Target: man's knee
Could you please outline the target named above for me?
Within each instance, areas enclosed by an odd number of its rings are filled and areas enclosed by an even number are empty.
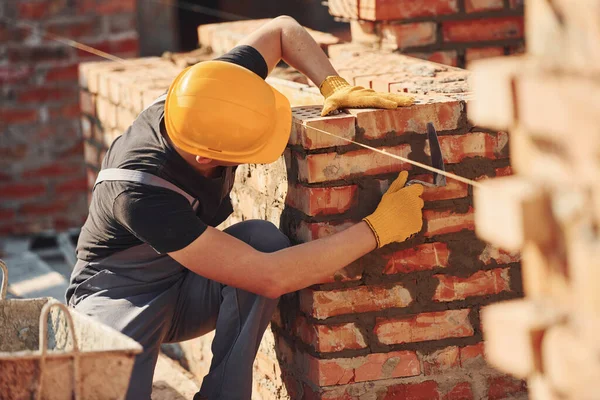
[[[289,240],[273,223],[262,220],[248,220],[234,225],[226,229],[225,232],[247,243],[257,250],[263,252],[274,252],[288,247],[291,245]]]

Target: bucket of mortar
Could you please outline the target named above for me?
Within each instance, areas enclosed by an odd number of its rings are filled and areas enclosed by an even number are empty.
[[[73,399],[77,400],[124,399],[128,387],[135,356],[142,351],[142,347],[132,339],[68,307],[52,298],[18,299],[6,299],[8,272],[5,264],[0,259],[0,268],[2,272],[2,285],[0,289],[0,399],[21,400],[44,400]]]

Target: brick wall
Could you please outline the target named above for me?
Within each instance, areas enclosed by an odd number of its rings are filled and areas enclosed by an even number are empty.
[[[479,310],[482,306],[499,300],[521,296],[519,255],[505,252],[479,241],[474,232],[472,188],[450,179],[444,188],[425,190],[425,225],[422,234],[409,242],[393,245],[367,255],[319,284],[284,297],[273,323],[280,365],[287,390],[293,398],[316,399],[402,398],[421,399],[500,399],[524,395],[525,383],[504,376],[487,365],[484,359]],[[507,134],[473,126],[465,117],[469,96],[465,91],[468,72],[401,56],[376,53],[364,53],[355,60],[333,60],[345,77],[355,82],[375,82],[364,70],[379,64],[403,77],[401,85],[418,82],[418,105],[397,110],[355,110],[339,116],[320,118],[319,107],[300,107],[295,109],[290,145],[286,155],[289,186],[281,222],[282,229],[297,242],[310,241],[342,230],[374,210],[381,195],[400,170],[409,170],[412,177],[431,179],[425,172],[404,163],[343,142],[310,129],[312,126],[428,164],[428,145],[425,140],[426,122],[433,121],[439,131],[442,150],[448,170],[471,179],[479,180],[510,174]]]
[[[472,188],[449,179],[447,188],[426,189],[425,232],[410,242],[390,246],[366,256],[318,285],[284,296],[261,345],[255,364],[254,398],[335,399],[386,398],[439,399],[500,399],[524,396],[524,383],[493,370],[484,360],[479,311],[484,304],[521,296],[520,257],[479,241],[474,234]],[[409,170],[414,178],[431,179],[427,173],[311,130],[319,128],[427,163],[428,146],[424,136],[426,122],[433,121],[439,130],[442,149],[449,170],[477,181],[510,174],[507,134],[475,127],[466,119],[468,73],[460,69],[433,64],[395,54],[368,51],[353,59],[346,56],[332,60],[342,75],[352,82],[376,82],[387,90],[412,91],[420,99],[416,106],[393,111],[360,110],[321,119],[319,106],[307,105],[319,101],[317,92],[288,71],[279,71],[268,81],[283,91],[296,107],[288,150],[278,162],[267,165],[246,165],[239,167],[232,197],[236,211],[222,227],[248,218],[262,218],[276,223],[296,242],[309,241],[340,230],[371,212],[390,181],[401,170]],[[167,88],[171,78],[186,65],[211,57],[208,55],[176,55],[169,59],[141,59],[125,63],[89,63],[81,66],[82,105],[89,177],[92,183],[103,149],[133,120],[134,116]],[[211,335],[181,344],[191,372],[202,378],[209,367]],[[386,74],[374,74],[370,67],[378,65],[387,68]]]
[[[379,0],[329,0],[329,10],[332,15],[350,20],[352,38],[355,43],[392,51],[398,51],[416,57],[450,65],[464,67],[468,62],[478,59],[522,52],[524,31],[523,20],[523,0],[399,0],[395,1]]]
[[[96,58],[88,53],[48,39],[45,34],[61,35],[122,57],[128,57],[137,55],[138,40],[135,28],[135,0],[109,0],[100,2],[51,0],[12,0],[0,3],[0,16],[11,19],[0,22],[0,81],[2,85],[0,111],[0,235],[30,233],[48,229],[63,229],[80,226],[87,213],[85,195],[87,187],[83,163],[83,146],[79,124],[78,63]]]

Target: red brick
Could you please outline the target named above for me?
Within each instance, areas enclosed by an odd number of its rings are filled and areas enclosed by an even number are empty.
[[[508,264],[520,262],[520,253],[516,252],[511,252],[495,247],[494,245],[488,244],[485,248],[480,256],[479,255],[479,260],[483,262],[487,265],[489,265],[493,262],[500,264]]]
[[[44,184],[11,183],[12,184],[6,184],[0,185],[0,196],[4,199],[22,199],[40,196],[46,193],[46,188]]]
[[[400,283],[391,287],[377,286],[362,286],[354,288],[332,290],[330,291],[317,291],[310,289],[305,289],[300,292],[300,309],[308,315],[318,319],[324,319],[338,315],[368,312],[391,308],[401,308],[409,306],[413,301],[411,293],[404,287]]]
[[[381,343],[386,344],[397,344],[446,339],[446,338],[467,337],[474,334],[474,329],[469,319],[470,309],[461,309],[459,310],[451,310],[436,312],[423,313],[404,318],[389,319],[385,318],[377,318],[374,331]]]
[[[50,119],[75,119],[79,117],[81,113],[79,103],[75,102],[70,104],[65,104],[58,107],[54,107],[50,109]]]
[[[473,400],[475,399],[473,394],[472,389],[471,383],[467,382],[463,382],[457,384],[451,389],[443,396],[442,400]]]
[[[338,214],[341,214],[349,210],[357,201],[356,193],[357,187],[356,185],[336,187],[316,188],[308,187],[301,185],[289,185],[286,199],[286,203],[310,216]]]
[[[504,131],[497,134],[492,134],[475,132],[470,134],[440,136],[439,139],[441,150],[446,164],[452,164],[459,163],[468,158],[479,157],[490,159],[497,159],[508,158],[508,136]],[[426,143],[425,154],[430,155],[429,143]]]
[[[10,175],[4,172],[0,171],[0,182],[5,182],[12,181],[13,179],[12,175]]]
[[[460,357],[461,367],[465,368],[469,368],[475,365],[485,365],[484,352],[485,347],[483,342],[473,345],[471,345],[460,348]]]
[[[298,241],[303,242],[307,242],[332,235],[333,234],[344,230],[355,224],[354,222],[343,221],[341,222],[324,222],[312,223],[301,221],[298,227],[292,230],[291,236]]]
[[[499,269],[480,271],[466,278],[439,274],[434,276],[440,281],[432,300],[439,302],[447,302],[461,300],[474,296],[484,296],[498,294],[503,292],[510,291],[510,284],[509,269]]]
[[[411,132],[421,133],[425,134],[428,131],[426,127],[428,122],[433,122],[438,131],[455,130],[459,125],[460,119],[464,112],[464,106],[461,102],[455,101],[448,102],[416,105],[409,107],[402,107],[395,110],[352,110],[351,112],[356,115],[356,123],[359,128],[363,129],[365,138],[370,139],[377,139],[385,137],[391,134],[396,136]]]
[[[476,60],[494,57],[499,57],[505,55],[504,48],[502,47],[485,47],[481,48],[470,48],[466,49],[465,56],[465,61],[468,63]]]
[[[24,109],[17,109],[5,107],[0,108],[0,121],[9,125],[16,124],[29,123],[33,123],[37,121],[38,115],[36,110]]]
[[[63,200],[47,200],[41,203],[33,204],[27,204],[22,206],[19,210],[20,215],[33,217],[36,216],[52,216],[58,213],[66,211],[72,203],[72,199],[65,199]]]
[[[65,10],[67,4],[63,1],[21,1],[17,3],[19,18],[27,20],[40,20],[47,19],[60,13]]]
[[[136,31],[137,27],[136,14],[134,13],[127,13],[123,14],[112,15],[108,18],[109,20],[109,29],[111,33],[120,33],[127,32]]]
[[[422,357],[424,373],[426,375],[433,375],[446,372],[448,369],[458,368],[460,360],[459,355],[459,350],[457,346],[450,346],[433,352],[428,354],[423,354]]]
[[[88,18],[75,20],[65,20],[48,22],[45,26],[45,30],[50,34],[66,37],[70,39],[77,40],[87,37],[99,36],[102,32],[102,25],[93,15]],[[47,38],[51,41],[51,36]]]
[[[488,400],[499,400],[504,399],[508,396],[520,393],[526,393],[526,384],[525,382],[508,377],[491,377],[488,381],[489,385],[488,394]]]
[[[17,46],[9,46],[7,50],[9,61],[17,63],[28,63],[34,65],[38,63],[49,61],[52,62],[66,61],[71,59],[73,51],[73,49],[65,45],[55,44],[50,45],[46,43],[47,44],[31,45],[20,44]]]
[[[307,149],[313,149],[344,145],[348,145],[348,142],[331,136],[317,130],[322,130],[337,136],[351,140],[355,138],[355,117],[347,114],[341,114],[333,116],[321,117],[320,114],[322,110],[322,106],[306,106],[302,107],[294,107],[292,112],[293,116],[293,122],[290,135],[289,143],[293,145],[301,145]]]
[[[334,181],[360,176],[384,174],[411,169],[411,165],[403,161],[398,160],[383,154],[374,152],[368,149],[364,149],[340,154],[334,153],[312,154],[308,155],[304,158],[298,158],[299,175],[299,179],[304,182],[312,183]],[[411,151],[411,146],[406,144],[390,147],[384,147],[380,148],[388,153],[400,156],[406,158]]]
[[[59,184],[56,189],[57,193],[61,193],[76,192],[87,191],[88,186],[87,185],[87,177],[81,177],[83,178],[78,178],[66,181]]]
[[[523,38],[524,24],[522,15],[514,17],[491,18],[460,21],[450,21],[442,23],[442,29],[444,41],[449,42],[474,42],[500,40]]]
[[[511,166],[507,166],[507,167],[498,168],[495,170],[496,174],[496,177],[510,176],[514,174]]]
[[[448,266],[449,250],[445,243],[426,243],[413,248],[398,251],[384,257],[388,259],[384,272],[386,274],[409,273],[419,271],[431,270],[437,268],[444,268]]]
[[[466,213],[461,213],[450,211],[426,210],[423,211],[424,218],[427,222],[427,229],[425,233],[425,237],[431,237],[437,235],[460,232],[462,230],[469,230],[473,231],[475,229],[474,214],[473,209],[471,206]]]
[[[54,177],[61,176],[70,175],[74,173],[80,173],[80,167],[75,168],[73,165],[62,161],[63,160],[58,160],[53,163],[45,166],[29,170],[22,173],[22,177],[27,179],[30,178],[39,178]]]
[[[58,156],[64,159],[66,159],[72,157],[76,159],[79,159],[84,150],[84,145],[82,140],[76,139],[74,137],[73,143],[71,143],[71,147],[68,148],[62,151],[58,154]]]
[[[0,221],[6,222],[7,221],[13,220],[16,214],[14,210],[10,209],[0,209]]]
[[[310,345],[318,352],[332,352],[341,351],[349,349],[362,349],[367,347],[365,339],[361,331],[355,323],[350,323],[335,325],[310,324],[305,317],[299,316],[294,323],[294,328],[296,336],[300,337],[303,342]]]
[[[468,184],[452,179],[447,179],[446,186],[436,187],[424,187],[424,191],[421,197],[425,201],[437,201],[463,198],[468,196]],[[421,175],[415,176],[411,179],[421,180],[429,183],[433,183],[433,176],[430,174],[426,175]]]
[[[53,67],[48,69],[46,73],[46,82],[68,82],[70,81],[77,82],[78,78],[78,64],[73,64],[73,65]]]
[[[396,351],[388,353],[375,353],[360,357],[329,359],[324,360],[315,358],[311,356],[307,356],[303,369],[308,375],[308,379],[319,386],[341,385],[350,383],[372,381],[395,378],[415,376],[421,373],[419,361],[417,354],[413,351]]]
[[[41,87],[33,87],[21,90],[17,94],[17,101],[21,103],[42,103],[52,101],[52,102],[57,101],[76,98],[77,91],[76,87],[66,88],[49,87],[43,86]]]
[[[504,8],[504,0],[465,0],[465,8],[468,13],[488,11],[491,10],[499,10]]]
[[[100,42],[94,42],[84,43],[98,50],[111,54],[115,55],[127,53],[136,53],[139,51],[139,47],[138,38],[136,37],[134,38],[123,38],[119,39],[107,40]],[[86,51],[78,49],[77,52],[78,57],[85,58],[90,58],[90,53]]]
[[[10,65],[6,66],[0,66],[0,84],[9,84],[20,83],[28,81],[33,75],[33,70],[30,66],[14,65]]]
[[[127,12],[132,13],[136,13],[136,4],[137,0],[104,0],[98,3],[94,9],[95,13],[103,15],[110,15],[114,14]]]
[[[434,52],[426,52],[406,53],[406,55],[417,58],[441,64],[452,66],[458,66],[458,55],[456,51],[438,51]]]
[[[384,400],[397,400],[401,399],[406,400],[440,400],[440,395],[438,391],[438,384],[434,381],[424,381],[426,382],[395,385],[388,387],[387,392],[384,397],[381,398]]]
[[[418,22],[420,23],[396,24],[389,24],[383,25],[382,32],[384,44],[389,44],[396,48],[401,49],[412,47],[425,46],[435,43],[437,38],[437,24],[434,22]]]
[[[421,17],[446,15],[458,12],[458,0],[422,0],[418,1],[408,0],[397,0],[393,1],[387,0],[362,0],[358,2],[359,6],[359,19],[372,20],[402,20]]]

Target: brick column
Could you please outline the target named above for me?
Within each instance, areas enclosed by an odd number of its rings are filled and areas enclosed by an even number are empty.
[[[329,10],[332,15],[350,20],[353,43],[399,52],[416,57],[449,65],[464,67],[470,61],[482,58],[505,55],[523,51],[523,0],[423,0],[419,1],[407,0],[388,1],[384,0],[329,0]]]
[[[484,358],[479,311],[482,306],[496,301],[520,296],[522,291],[519,257],[485,244],[475,236],[472,188],[450,179],[446,187],[425,190],[424,231],[411,241],[388,246],[364,257],[318,284],[282,299],[279,312],[273,322],[279,360],[288,393],[298,399],[358,399],[370,394],[382,399],[499,399],[524,393],[524,383],[507,377],[487,366]],[[302,107],[294,109],[294,124],[286,158],[289,186],[281,228],[297,242],[311,241],[344,229],[374,211],[382,194],[400,170],[409,170],[412,178],[432,180],[429,174],[408,164],[309,129],[315,127],[424,163],[429,163],[425,124],[431,120],[439,131],[442,150],[448,170],[471,179],[479,180],[510,174],[507,134],[474,127],[466,120],[466,101],[456,96],[436,95],[419,96],[419,105],[397,110],[354,110],[347,114],[324,118],[319,117],[320,107]],[[433,80],[444,83],[444,71],[439,71]],[[420,63],[423,69],[430,64]]]
[[[0,235],[27,234],[49,229],[63,229],[81,226],[87,214],[86,198],[87,186],[84,171],[77,84],[79,62],[98,59],[93,55],[50,39],[46,34],[54,34],[69,38],[122,57],[136,56],[138,47],[135,16],[136,0],[76,1],[41,0],[8,0],[0,4],[0,15],[9,19],[0,23],[0,84],[2,88],[0,108]]]

